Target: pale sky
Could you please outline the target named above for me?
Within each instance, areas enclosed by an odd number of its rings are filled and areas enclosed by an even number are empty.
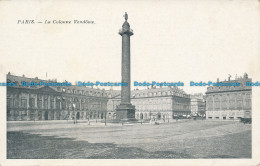
[[[184,90],[188,93],[205,92],[206,88],[190,87],[188,81],[215,81],[219,78],[223,80],[228,78],[228,74],[242,76],[246,71],[254,79],[253,75],[259,75],[259,5],[258,1],[222,0],[218,1],[208,0],[202,0],[150,1],[133,1],[129,2],[116,0],[108,2],[102,1],[97,2],[91,1],[87,2],[81,1],[62,1],[53,3],[49,1],[37,1],[9,3],[2,0],[0,7],[0,38],[1,42],[0,49],[1,62],[0,60],[1,81],[5,81],[5,76],[9,71],[14,74],[20,76],[45,78],[48,72],[48,79],[56,78],[60,81],[67,80],[73,83],[77,81],[89,81],[116,82],[121,81],[121,36],[117,33],[124,21],[123,14],[128,11],[129,23],[135,34],[131,37],[131,81],[150,81],[185,82]],[[42,24],[26,25],[17,24],[18,19],[33,19],[37,21],[54,20],[86,20],[95,21],[95,24],[67,25]]]

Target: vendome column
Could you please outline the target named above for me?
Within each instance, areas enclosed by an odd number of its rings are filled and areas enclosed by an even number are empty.
[[[121,101],[120,105],[117,106],[116,111],[116,118],[121,120],[124,119],[128,120],[136,118],[135,117],[135,106],[132,105],[130,95],[131,97],[131,87],[130,85],[131,81],[130,62],[130,36],[134,35],[133,34],[132,28],[131,30],[128,21],[127,23],[128,16],[126,12],[124,16],[125,17],[125,21],[122,26],[122,29],[120,29],[119,33],[122,37],[122,66],[121,71],[122,81],[123,83],[127,83],[127,86],[121,86]]]

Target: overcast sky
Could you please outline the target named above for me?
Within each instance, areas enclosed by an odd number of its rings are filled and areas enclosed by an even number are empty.
[[[56,78],[60,81],[67,80],[73,83],[77,81],[105,81],[116,82],[121,81],[121,37],[118,32],[124,22],[123,13],[128,11],[129,23],[135,34],[131,37],[131,81],[162,81],[175,82],[180,81],[185,82],[184,90],[189,93],[205,92],[206,88],[194,88],[189,87],[189,81],[214,81],[227,79],[230,73],[233,79],[237,73],[241,77],[246,71],[250,77],[259,74],[259,52],[258,48],[259,42],[259,7],[257,1],[224,0],[216,1],[205,0],[197,1],[192,0],[176,1],[133,1],[129,2],[116,0],[108,2],[103,1],[95,2],[87,2],[79,1],[75,2],[63,1],[54,3],[47,1],[23,2],[11,3],[2,1],[5,5],[0,6],[0,38],[1,42],[0,49],[1,62],[0,62],[1,80],[5,80],[4,74],[11,73],[21,76],[45,78],[48,72],[48,79]],[[18,19],[33,19],[37,21],[54,20],[93,20],[96,24],[66,25],[43,24],[23,25],[16,24]]]

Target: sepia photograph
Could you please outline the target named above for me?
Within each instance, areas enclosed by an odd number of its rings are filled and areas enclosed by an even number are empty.
[[[44,1],[0,1],[0,38],[1,42],[0,49],[1,59],[0,63],[1,131],[0,165],[151,165],[259,165],[260,145],[259,137],[260,79],[259,0],[237,0],[205,1],[201,0],[147,1],[67,1],[58,2]]]

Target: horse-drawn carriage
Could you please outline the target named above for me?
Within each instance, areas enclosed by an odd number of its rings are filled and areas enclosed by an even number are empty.
[[[252,118],[240,118],[240,122],[244,123],[244,124],[248,123],[251,124],[252,122]]]

